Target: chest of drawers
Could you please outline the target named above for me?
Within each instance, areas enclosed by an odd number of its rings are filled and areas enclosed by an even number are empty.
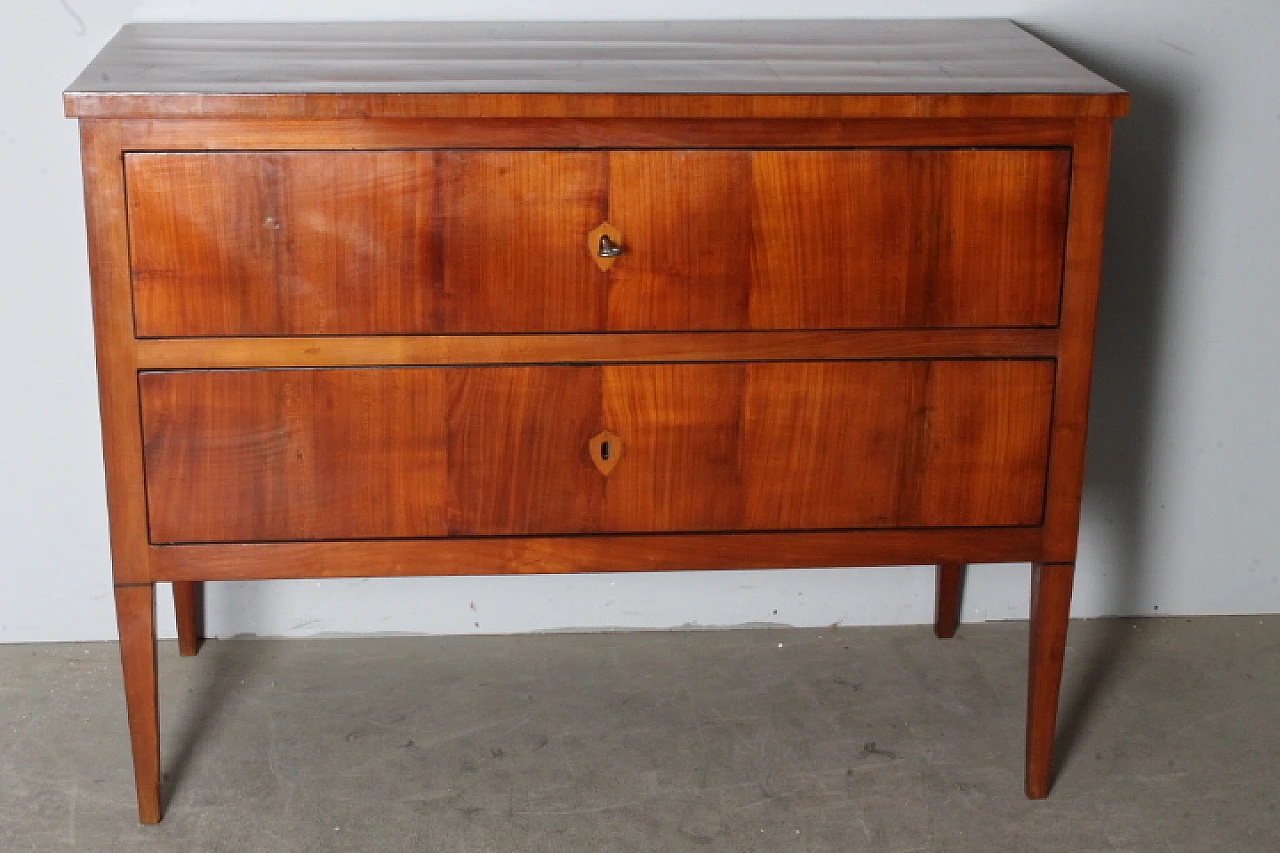
[[[1033,561],[1027,795],[1046,796],[1076,545],[1111,121],[1127,109],[1127,96],[1007,22],[840,22],[651,24],[133,25],[124,29],[65,94],[69,114],[80,118],[116,597],[141,819],[160,820],[154,584],[173,582],[183,654],[198,649],[203,581],[275,578],[938,564],[938,635],[955,632],[965,562]]]

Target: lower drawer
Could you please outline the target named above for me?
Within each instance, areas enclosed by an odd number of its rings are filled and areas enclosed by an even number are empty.
[[[248,370],[145,372],[139,375],[151,541],[157,543],[270,541],[612,532],[745,531],[903,527],[1038,525],[1042,519],[1054,374],[1050,360],[890,361]]]

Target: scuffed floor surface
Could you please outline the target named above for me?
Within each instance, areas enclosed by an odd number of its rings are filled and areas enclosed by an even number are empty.
[[[180,659],[172,643],[161,646],[163,743],[167,812],[160,827],[137,826],[115,645],[0,646],[0,851],[238,851],[521,851],[875,851],[881,853],[982,851],[1280,851],[1280,617],[1073,623],[1059,734],[1060,772],[1050,800],[1030,803],[1021,794],[1025,624],[966,625],[954,641],[936,641],[927,627],[394,639],[240,640],[208,643],[196,659]]]

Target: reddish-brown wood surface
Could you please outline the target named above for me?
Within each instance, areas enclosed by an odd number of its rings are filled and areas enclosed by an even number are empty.
[[[1112,129],[1110,121],[1081,121],[1073,158],[1071,208],[1065,271],[1052,446],[1049,469],[1049,489],[1045,522],[1046,561],[1055,562],[1075,562],[1084,482],[1085,453],[1094,348],[1094,340],[1102,271],[1103,235],[1111,147]]]
[[[436,285],[443,288],[443,309],[436,327],[418,327],[415,331],[484,332],[526,332],[603,330],[607,280],[587,251],[585,236],[605,218],[608,192],[608,155],[582,152],[462,152],[439,154],[437,178],[441,204],[441,281],[424,280],[406,282],[406,286],[428,289]]]
[[[116,585],[115,598],[124,682],[140,822],[147,824],[159,823],[161,816],[158,686],[157,671],[154,585],[150,584]]]
[[[430,286],[440,255],[433,236],[435,193],[433,154],[412,152],[347,152],[340,155],[298,152],[286,155],[226,153],[215,155],[132,154],[125,157],[138,335],[271,334],[377,331],[391,333],[432,329],[436,324],[437,297]]]
[[[752,246],[758,237],[752,229],[751,190],[751,155],[738,151],[634,151],[613,153],[609,160],[610,189],[608,220],[621,230],[625,254],[615,262],[607,276],[608,328],[653,330],[750,329],[748,309],[752,286]]]
[[[1063,150],[876,150],[828,151],[458,152],[139,154],[126,157],[138,333],[142,336],[410,333],[1027,326],[1056,324],[1061,280],[1069,155]],[[606,219],[621,230],[624,253],[605,273],[595,264],[584,237]]]
[[[187,657],[194,656],[198,653],[204,637],[204,584],[200,582],[180,582],[173,583],[173,592],[178,642],[181,656]]]
[[[660,530],[664,531],[762,529],[752,517],[751,484],[766,471],[775,454],[781,452],[780,437],[766,430],[750,431],[757,414],[753,407],[753,390],[759,387],[763,365],[725,364],[667,364],[604,368],[602,424],[622,438],[627,453],[607,479],[599,528],[608,531]],[[781,527],[815,527],[828,526],[800,520],[796,513]],[[803,382],[807,365],[787,364],[795,382]],[[857,378],[847,372],[840,378],[865,387],[870,384],[865,375]],[[858,508],[845,506],[851,516]]]
[[[1040,545],[1040,529],[1031,527],[949,528],[770,533],[599,535],[544,537],[499,537],[230,544],[152,545],[150,563],[158,581],[201,579],[223,580],[538,574],[691,570],[726,570],[875,565],[908,566],[949,561],[1005,562],[1034,560]]]
[[[118,125],[91,121],[81,123],[81,154],[85,191],[85,204],[100,409],[113,575],[117,583],[141,582],[148,578],[146,504],[137,390],[127,227],[121,144]]]
[[[645,24],[146,25],[126,28],[64,96],[81,129],[113,565],[141,819],[160,818],[153,580],[173,580],[182,651],[198,642],[201,581],[227,579],[939,564],[937,633],[955,633],[964,563],[1034,560],[1026,783],[1029,797],[1047,795],[1078,524],[1112,117],[1126,113],[1128,96],[1006,22],[841,22]],[[586,237],[607,222],[624,252],[598,266]]]
[[[947,639],[954,637],[960,623],[964,579],[966,568],[965,563],[942,563],[937,566],[936,571],[935,634],[938,638]]]
[[[863,362],[626,365],[612,366],[161,372],[141,375],[152,542],[266,541],[427,536],[951,526],[1034,525],[1040,522],[1054,369],[1049,361],[871,361]],[[605,428],[625,441],[627,456],[606,481],[592,465],[587,443]]]
[[[592,463],[587,449],[591,438],[607,426],[601,419],[601,369],[592,367],[515,367],[434,370],[448,395],[431,407],[444,414],[448,486],[429,498],[447,509],[447,532],[457,534],[514,534],[598,532],[598,519],[605,481]]]
[[[1052,783],[1054,745],[1061,679],[1064,661],[1075,563],[1035,563],[1032,572],[1030,625],[1028,699],[1026,752],[1025,792],[1030,799],[1042,799],[1048,796]]]
[[[116,121],[127,149],[160,151],[486,149],[629,149],[897,147],[1001,147],[1012,148],[1068,146],[1074,142],[1076,121],[1062,118],[1025,119],[956,117],[884,118],[705,118],[580,118],[496,117],[341,120],[194,119],[177,116],[163,120],[133,119]]]
[[[437,370],[355,370],[349,371],[265,371],[144,374],[140,377],[151,515],[151,536],[154,541],[197,541],[213,539],[348,538],[446,534],[444,502],[446,472],[444,407],[446,375]]]
[[[939,330],[782,331],[748,332],[416,336],[143,339],[135,347],[138,366],[143,369],[495,364],[569,362],[736,361],[893,358],[1042,358],[1055,356],[1060,349],[1057,329],[951,329]]]
[[[763,152],[753,155],[755,206],[754,276],[750,324],[757,328],[822,328],[1047,325],[1056,324],[1067,208],[1066,197],[1069,156],[1063,151],[879,151]]]
[[[186,94],[66,93],[66,114],[82,119],[236,119],[286,121],[355,118],[417,119],[540,118],[563,120],[606,118],[654,119],[755,118],[835,118],[868,119],[892,118],[1023,119],[1092,118],[1109,119],[1129,114],[1128,94],[916,94],[846,95],[530,94],[282,94],[271,96],[233,94],[211,95]]]

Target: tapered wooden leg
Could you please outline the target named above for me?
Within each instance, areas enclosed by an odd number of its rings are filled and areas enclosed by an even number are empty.
[[[157,824],[161,819],[159,728],[154,584],[116,586],[115,594],[127,709],[131,741],[140,821],[145,824]]]
[[[936,582],[935,635],[939,638],[953,638],[960,622],[962,592],[966,563],[945,563],[937,565]]]
[[[174,581],[173,589],[180,656],[194,656],[198,653],[203,637],[204,606],[202,582],[188,582]]]
[[[1026,770],[1025,790],[1030,799],[1042,799],[1048,796],[1051,785],[1053,753],[1061,678],[1064,660],[1075,563],[1053,563],[1033,565],[1031,598]]]

